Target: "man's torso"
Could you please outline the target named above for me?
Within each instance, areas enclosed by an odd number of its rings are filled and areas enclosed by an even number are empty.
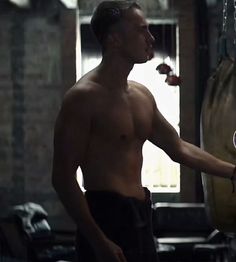
[[[142,148],[143,144],[150,134],[152,129],[153,105],[152,98],[146,89],[141,85],[130,81],[127,90],[118,90],[95,84],[92,88],[93,91],[90,98],[88,107],[92,107],[92,120],[88,146],[86,152],[85,161],[81,167],[84,179],[84,183],[86,190],[107,190],[116,191],[128,196],[139,196],[143,191],[141,183],[142,153]]]

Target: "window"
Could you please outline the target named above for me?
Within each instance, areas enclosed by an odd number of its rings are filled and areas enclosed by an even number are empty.
[[[159,109],[164,116],[179,134],[179,86],[170,86],[165,83],[166,75],[159,74],[156,70],[157,65],[165,61],[172,69],[176,74],[178,70],[178,58],[176,54],[176,34],[173,35],[173,29],[176,33],[176,26],[169,24],[164,26],[165,34],[163,37],[163,25],[157,24],[159,25],[151,24],[150,29],[156,39],[165,37],[166,45],[162,47],[163,41],[156,42],[155,51],[156,49],[155,57],[150,61],[144,64],[137,64],[130,73],[129,78],[145,85],[152,93]],[[151,192],[170,192],[176,193],[180,191],[180,165],[174,162],[161,150],[148,141],[146,141],[143,148],[143,155],[144,159],[142,171],[142,185],[148,187]],[[92,36],[88,24],[84,24],[82,23],[80,28],[81,40],[81,59],[82,63],[79,65],[82,75],[92,69],[101,62],[101,57],[100,50]],[[82,184],[82,178],[81,171],[78,169],[78,180],[81,186]]]
[[[179,86],[169,86],[166,82],[165,84],[166,75],[161,75],[155,70],[158,64],[162,63],[163,59],[157,53],[152,60],[144,64],[135,65],[129,76],[129,78],[145,85],[150,90],[154,97],[160,111],[168,121],[176,130],[179,134]],[[144,159],[142,171],[142,182],[144,186],[148,187],[151,192],[180,192],[180,165],[174,162],[161,150],[148,141],[146,141],[143,148],[143,153]],[[164,61],[173,68],[176,66],[173,64],[168,56]]]

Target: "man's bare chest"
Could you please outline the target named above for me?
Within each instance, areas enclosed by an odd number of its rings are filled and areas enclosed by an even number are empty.
[[[130,140],[135,139],[146,140],[151,132],[152,124],[152,118],[153,114],[152,107],[149,100],[141,97],[131,97],[125,96],[123,97],[108,97],[99,103],[96,108],[95,115],[93,123],[93,129],[94,133],[100,136],[104,137],[108,139],[118,139]]]

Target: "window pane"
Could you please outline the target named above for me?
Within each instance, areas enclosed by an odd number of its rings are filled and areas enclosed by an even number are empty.
[[[163,62],[163,58],[157,55],[151,60],[144,64],[136,64],[130,74],[128,79],[136,81],[146,86],[154,96],[158,108],[167,120],[176,130],[179,134],[179,86],[170,86],[165,83],[166,75],[159,74],[156,70],[157,65]],[[144,145],[143,150],[143,156],[144,158],[142,172],[142,178],[143,186],[148,187],[151,192],[180,192],[180,165],[172,161],[163,151],[147,141]],[[175,73],[175,64],[167,57],[165,61],[173,70]]]

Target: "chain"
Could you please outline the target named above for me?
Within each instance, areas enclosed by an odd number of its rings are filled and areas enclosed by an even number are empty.
[[[234,45],[236,45],[236,0],[233,0],[234,8],[234,33],[235,31],[234,38]]]
[[[223,29],[222,27],[223,34],[225,34],[227,30],[227,15],[228,17],[227,12],[228,0],[223,0]],[[234,1],[234,4],[236,4],[235,2],[236,0],[232,0]]]

